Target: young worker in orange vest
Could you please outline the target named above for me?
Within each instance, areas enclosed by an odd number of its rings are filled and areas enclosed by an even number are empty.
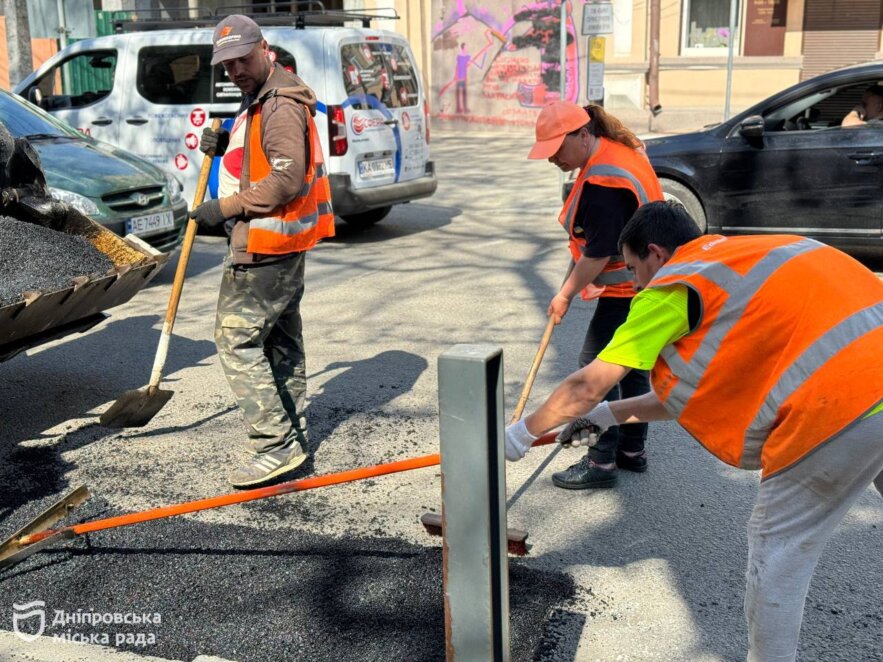
[[[589,364],[612,338],[615,331],[625,320],[634,294],[633,279],[619,255],[617,243],[622,228],[639,206],[663,198],[659,182],[644,152],[642,142],[615,118],[598,106],[582,107],[563,100],[546,106],[539,114],[536,125],[536,142],[529,154],[529,159],[546,159],[565,173],[579,169],[579,174],[558,218],[567,233],[574,268],[548,306],[548,315],[559,323],[568,310],[573,297],[580,293],[583,299],[597,298],[596,307],[588,326],[579,359],[579,367]],[[614,427],[604,433],[598,443],[578,463],[552,475],[554,485],[567,489],[611,488],[617,483],[616,467],[643,473],[647,467],[644,446],[648,425],[640,423]],[[607,394],[607,400],[643,395],[650,390],[646,371],[634,370]]]
[[[215,333],[220,362],[246,421],[248,433],[247,450],[254,454],[244,466],[232,471],[229,480],[236,487],[251,487],[294,469],[305,461],[306,421],[304,414],[306,387],[305,361],[300,304],[304,291],[304,256],[320,239],[334,235],[330,190],[314,120],[316,96],[298,77],[271,62],[268,44],[255,21],[241,15],[230,15],[215,26],[212,64],[222,63],[231,81],[243,91],[244,99],[230,132],[205,129],[199,149],[223,154],[219,179],[219,198],[204,203],[190,214],[202,226],[211,227],[225,224],[231,239],[219,294]]]
[[[567,422],[558,439],[565,444],[593,443],[598,433],[620,423],[674,419],[719,459],[736,467],[763,470],[756,504],[748,525],[748,564],[745,609],[749,633],[749,660],[794,661],[807,590],[819,556],[837,524],[872,481],[883,494],[883,281],[851,257],[816,241],[797,236],[702,236],[684,208],[671,202],[657,202],[640,208],[624,229],[619,243],[628,266],[635,273],[637,294],[626,322],[594,362],[569,376],[537,411],[506,429],[506,455],[511,461],[521,458],[538,435]],[[653,392],[641,397],[602,403],[605,393],[631,370],[652,368]],[[794,292],[812,292],[812,302]]]

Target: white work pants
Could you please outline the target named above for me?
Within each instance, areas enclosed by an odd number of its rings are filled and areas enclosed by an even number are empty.
[[[860,421],[789,469],[761,482],[757,500],[748,525],[748,561],[745,609],[749,633],[749,662],[783,662],[795,660],[806,595],[817,562],[826,543],[851,506],[873,481],[879,493],[883,494],[883,412]]]

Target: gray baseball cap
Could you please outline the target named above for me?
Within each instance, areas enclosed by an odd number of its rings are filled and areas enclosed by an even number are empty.
[[[225,17],[216,27],[213,34],[213,56],[210,64],[215,65],[227,60],[243,57],[249,54],[256,44],[261,42],[263,38],[260,28],[253,20],[243,15],[235,14]]]

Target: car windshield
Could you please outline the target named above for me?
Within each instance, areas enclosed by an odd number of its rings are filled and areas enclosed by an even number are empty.
[[[24,137],[32,139],[83,138],[82,134],[20,98],[14,95],[3,92],[0,96],[0,120],[14,137]]]

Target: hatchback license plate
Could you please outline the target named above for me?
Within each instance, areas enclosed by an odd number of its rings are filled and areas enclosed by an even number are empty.
[[[359,162],[359,174],[362,179],[369,179],[389,176],[394,174],[393,158],[381,158],[379,159],[364,160]]]
[[[165,211],[152,214],[131,218],[126,223],[126,233],[132,233],[136,235],[144,235],[153,233],[174,227],[174,219],[172,211]]]

